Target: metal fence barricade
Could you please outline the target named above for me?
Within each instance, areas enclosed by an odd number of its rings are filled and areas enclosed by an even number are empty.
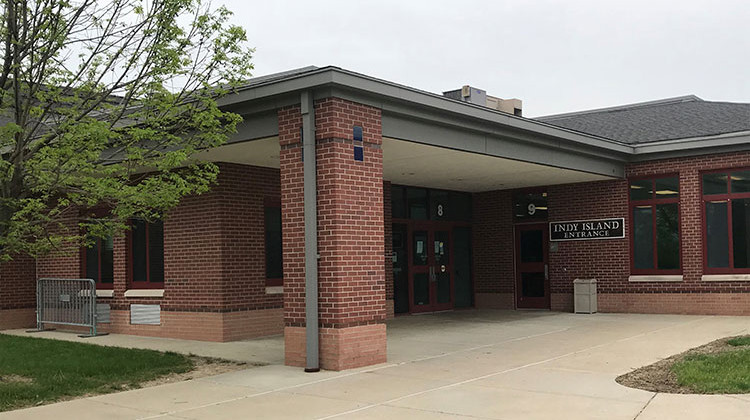
[[[102,334],[97,334],[97,314],[96,283],[91,279],[76,279],[42,278],[37,281],[37,331],[44,331],[47,324],[88,327],[91,332],[87,335],[81,335],[81,337],[91,337]]]

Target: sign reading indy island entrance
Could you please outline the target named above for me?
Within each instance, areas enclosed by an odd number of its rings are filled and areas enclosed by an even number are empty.
[[[605,219],[574,221],[552,222],[549,225],[551,241],[586,240],[601,239],[611,239],[624,238],[624,218],[616,218],[614,219]]]

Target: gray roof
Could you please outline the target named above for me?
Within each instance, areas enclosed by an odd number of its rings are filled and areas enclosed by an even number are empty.
[[[650,143],[659,141],[700,137],[739,132],[750,131],[750,104],[744,103],[715,102],[705,101],[692,95],[602,109],[538,117],[536,120],[557,126],[630,144]]]

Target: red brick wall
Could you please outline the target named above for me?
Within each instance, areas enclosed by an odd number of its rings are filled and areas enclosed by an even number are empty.
[[[320,314],[321,327],[340,328],[382,322],[385,318],[385,295],[383,198],[381,110],[334,98],[330,98],[316,103],[316,137],[318,144],[318,166],[319,260]],[[352,128],[356,125],[363,127],[364,145],[364,161],[353,160]]]
[[[385,242],[384,259],[385,283],[387,306],[387,317],[393,317],[394,281],[393,264],[392,255],[393,251],[392,232],[393,228],[392,219],[392,211],[391,182],[383,182],[383,195],[384,199],[383,203],[384,235]]]
[[[280,145],[280,166],[282,218],[283,269],[284,279],[284,317],[286,326],[304,326],[305,320],[305,265],[304,254],[305,250],[304,221],[304,180],[302,156],[301,137],[302,118],[299,105],[278,110],[278,133]]]
[[[36,268],[34,259],[24,255],[15,255],[12,260],[0,263],[0,330],[11,328],[25,328],[34,326],[35,322],[36,290]]]
[[[113,311],[112,324],[103,326],[103,330],[127,333],[224,341],[281,332],[282,294],[266,294],[264,204],[266,198],[278,199],[280,192],[279,170],[226,163],[220,163],[220,172],[217,183],[210,191],[202,195],[184,198],[178,206],[169,212],[164,221],[165,280],[163,297],[124,297],[128,289],[127,274],[127,242],[125,237],[114,238],[114,298],[100,298],[101,303],[110,303]],[[73,246],[40,260],[40,276],[81,277],[80,254]],[[161,326],[130,326],[128,316],[130,304],[161,304],[163,322]],[[188,326],[170,313],[217,313],[202,317],[211,321],[205,325]],[[68,224],[75,228],[77,218],[71,217]],[[262,321],[274,316],[279,318],[273,322]]]
[[[626,169],[628,176],[635,176],[679,173],[680,191],[681,243],[681,252],[683,272],[683,282],[664,285],[655,289],[646,285],[632,285],[628,288],[630,292],[667,292],[688,293],[692,292],[723,293],[750,293],[750,282],[701,282],[703,271],[703,250],[702,199],[700,195],[701,171],[750,166],[750,152],[701,156],[688,158],[663,160],[629,165]]]
[[[511,191],[504,190],[479,193],[473,195],[473,221],[472,232],[473,274],[474,290],[476,297],[475,302],[477,307],[505,308],[513,308],[514,278],[514,244],[513,233],[512,200]]]
[[[339,369],[365,363],[364,359],[349,363],[348,349],[357,340],[359,346],[371,346],[379,356],[367,359],[367,364],[385,357],[385,342],[380,339],[380,328],[361,329],[356,327],[381,324],[386,316],[385,302],[386,290],[384,255],[385,249],[381,119],[380,110],[336,98],[328,98],[315,102],[316,144],[318,187],[319,312],[321,331],[329,329],[343,330],[321,335],[321,361],[324,368]],[[301,364],[299,354],[299,327],[304,326],[304,249],[303,164],[301,160],[301,117],[299,107],[290,107],[278,111],[282,191],[282,218],[284,253],[286,347],[288,364]],[[352,126],[362,126],[364,138],[364,162],[353,159]]]
[[[750,153],[732,153],[629,164],[626,169],[627,177],[678,174],[680,182],[681,250],[683,282],[630,282],[630,221],[627,180],[549,186],[550,221],[616,217],[626,217],[626,239],[559,242],[559,252],[550,253],[550,275],[553,297],[553,309],[572,310],[572,281],[576,278],[597,278],[600,296],[599,305],[601,311],[729,314],[750,313],[750,309],[738,310],[748,301],[744,294],[750,293],[750,282],[735,281],[707,282],[700,280],[703,273],[703,249],[702,200],[700,193],[700,171],[750,166]]]
[[[627,228],[629,224],[626,220],[626,239],[571,241],[557,242],[558,252],[549,252],[550,281],[553,310],[572,311],[573,281],[577,278],[594,278],[598,280],[599,291],[603,293],[611,292],[623,286],[623,278],[626,284],[629,273],[629,245]],[[623,180],[550,186],[548,192],[549,222],[557,221],[606,218],[627,217],[627,182]],[[559,294],[571,295],[571,298],[565,298]]]

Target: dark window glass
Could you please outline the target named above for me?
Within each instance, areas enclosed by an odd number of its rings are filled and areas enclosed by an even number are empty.
[[[729,267],[729,250],[727,202],[724,201],[720,202],[706,202],[706,227],[707,259],[708,267],[715,268],[724,268]]]
[[[653,269],[654,254],[653,237],[653,228],[652,207],[648,206],[638,206],[633,209],[633,227],[634,267],[637,269]]]
[[[414,305],[425,305],[430,303],[429,280],[427,273],[414,273],[413,278],[414,301]]]
[[[406,209],[404,201],[404,188],[400,186],[391,186],[391,199],[392,217],[399,219],[404,219],[408,217],[406,213]]]
[[[413,249],[413,265],[427,265],[428,260],[427,239],[427,233],[423,231],[418,231],[413,234],[414,238]]]
[[[677,177],[671,177],[667,178],[660,178],[655,180],[655,198],[658,199],[673,198],[678,197],[679,193],[679,183]]]
[[[145,282],[148,280],[147,267],[147,233],[146,222],[142,220],[133,220],[131,233],[132,237],[132,260],[133,264],[132,269],[132,281],[137,282]]]
[[[650,179],[646,180],[632,180],[630,183],[630,199],[634,201],[639,200],[647,200],[653,198],[653,181]]]
[[[449,200],[449,192],[438,190],[431,190],[429,195],[430,197],[430,218],[433,220],[454,220],[453,211],[453,207]]]
[[[656,205],[657,249],[658,269],[679,269],[679,226],[678,207],[676,203],[662,204]]]
[[[131,236],[132,282],[141,283],[160,283],[164,282],[164,243],[163,222],[159,221],[152,223],[147,223],[145,220],[135,219],[131,221]]]
[[[731,193],[743,193],[750,192],[750,171],[731,172]]]
[[[86,248],[86,278],[92,279],[98,283],[100,282],[99,275],[99,240],[93,247]]]
[[[542,262],[544,257],[543,238],[543,232],[540,230],[527,230],[520,233],[520,260],[525,263],[532,262]]]
[[[85,250],[85,277],[93,280],[98,283],[113,283],[114,279],[113,271],[113,241],[110,236],[109,238],[97,239],[95,244]]]
[[[538,192],[534,193],[522,193],[514,195],[514,217],[518,220],[547,220],[548,210],[547,204],[548,202],[546,192]]]
[[[727,188],[727,174],[723,173],[715,173],[711,174],[703,174],[703,195],[718,194],[724,194],[728,193]]]
[[[278,279],[283,277],[282,242],[281,211],[280,207],[265,207],[265,248],[266,270],[266,277],[270,279]]]
[[[452,213],[455,220],[464,221],[472,221],[472,196],[469,194],[457,192],[451,192],[450,205],[452,209]]]
[[[407,203],[409,212],[409,218],[413,219],[424,220],[428,218],[427,193],[427,189],[417,188],[406,188]]]
[[[101,283],[114,283],[114,278],[113,271],[114,266],[113,255],[113,239],[109,237],[99,241],[101,253]]]
[[[734,268],[750,268],[750,199],[734,199],[732,202],[732,225],[733,259]]]
[[[521,273],[522,293],[523,297],[545,297],[545,278],[543,272],[525,272]]]
[[[157,221],[150,224],[148,230],[148,237],[149,245],[148,249],[149,257],[149,281],[159,283],[164,282],[164,246],[163,225],[163,221]]]

